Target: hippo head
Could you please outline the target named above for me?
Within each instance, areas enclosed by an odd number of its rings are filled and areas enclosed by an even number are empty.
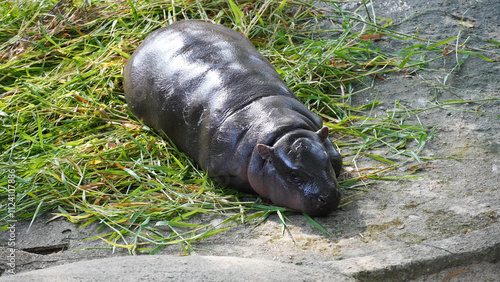
[[[249,179],[254,190],[262,196],[272,200],[274,204],[300,211],[312,216],[325,215],[336,209],[340,201],[340,196],[335,171],[332,165],[331,155],[326,151],[325,142],[331,142],[327,139],[328,133],[328,128],[324,127],[316,132],[304,130],[299,130],[288,133],[283,136],[272,146],[261,144],[256,145],[256,151],[261,159],[261,163],[259,167],[258,180],[255,176]]]

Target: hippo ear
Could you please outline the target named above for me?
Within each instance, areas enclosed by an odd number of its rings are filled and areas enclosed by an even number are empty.
[[[269,146],[262,144],[257,144],[257,150],[262,159],[266,159],[266,160],[270,158],[272,154],[273,148]]]
[[[316,133],[319,137],[322,142],[323,142],[327,139],[329,132],[328,127],[324,126],[321,129],[316,132]]]

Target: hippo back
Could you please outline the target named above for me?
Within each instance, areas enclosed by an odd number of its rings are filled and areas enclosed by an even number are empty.
[[[296,99],[283,82],[271,64],[257,51],[249,40],[237,32],[221,26],[199,21],[181,21],[155,31],[148,36],[130,59],[125,69],[124,87],[127,100],[132,111],[148,125],[167,134],[176,145],[189,156],[196,159],[200,149],[208,144],[204,139],[210,136],[228,116],[256,100],[266,96],[283,95]]]

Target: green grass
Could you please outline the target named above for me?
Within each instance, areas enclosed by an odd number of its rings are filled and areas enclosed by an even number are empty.
[[[392,178],[383,173],[410,162],[420,162],[419,152],[433,133],[433,128],[422,124],[404,125],[403,121],[421,112],[403,109],[375,119],[364,115],[378,105],[378,100],[356,108],[350,105],[350,98],[369,88],[378,75],[407,68],[422,69],[428,62],[444,57],[443,50],[457,38],[439,42],[426,41],[415,35],[400,34],[390,30],[390,20],[365,20],[356,12],[333,10],[330,17],[336,23],[331,30],[321,30],[313,24],[315,20],[324,20],[325,13],[308,4],[297,1],[95,1],[87,0],[70,3],[53,1],[1,1],[0,9],[0,142],[2,149],[0,156],[0,204],[4,207],[9,203],[8,188],[15,187],[15,219],[35,221],[39,214],[49,211],[83,226],[95,222],[108,227],[109,233],[99,237],[110,244],[110,248],[123,247],[132,253],[141,252],[154,253],[166,245],[179,244],[186,253],[192,252],[191,243],[210,236],[242,223],[261,221],[276,213],[285,227],[287,210],[217,185],[171,144],[140,123],[125,105],[122,86],[121,68],[140,42],[152,31],[176,20],[187,18],[208,19],[244,33],[273,64],[285,81],[305,104],[324,118],[325,122],[335,133],[336,143],[345,157],[364,155],[384,164],[383,168],[360,169],[341,182],[342,189],[365,190],[369,181]],[[383,34],[399,40],[414,40],[422,42],[393,55],[383,53],[368,39],[361,36]],[[199,214],[213,214],[225,218],[219,225],[193,223]],[[0,215],[0,226],[7,227],[10,214],[2,207]],[[455,51],[470,55],[478,54],[462,47]],[[306,216],[310,223],[329,234],[311,218]],[[389,156],[377,154],[376,149],[390,152]],[[346,197],[341,204],[346,205],[354,198]],[[158,226],[167,227],[170,231],[159,231]],[[419,145],[407,146],[411,142]]]

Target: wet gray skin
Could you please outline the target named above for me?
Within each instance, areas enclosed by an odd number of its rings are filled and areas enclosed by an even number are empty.
[[[286,86],[271,64],[259,53],[248,39],[237,32],[222,26],[200,21],[181,21],[155,31],[146,38],[129,60],[124,70],[124,86],[126,100],[133,113],[156,131],[165,133],[180,149],[197,162],[199,166],[224,184],[243,192],[256,193],[271,200],[274,204],[301,211],[313,216],[327,214],[339,206],[340,196],[336,176],[341,172],[342,158],[328,138],[328,128],[322,126],[321,119],[305,107]]]

